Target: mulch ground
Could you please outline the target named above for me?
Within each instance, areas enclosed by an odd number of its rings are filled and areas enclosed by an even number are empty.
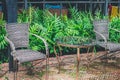
[[[87,54],[85,53],[80,55],[80,59],[79,74],[79,80],[120,80],[120,54],[118,54],[113,58],[109,59],[107,63],[106,63],[102,60],[99,58],[94,59],[96,57],[104,54],[106,52],[98,52],[98,53],[93,55],[92,53]],[[67,55],[61,56],[61,64],[60,73],[58,73],[58,63],[56,57],[50,57],[49,62],[49,80],[75,80],[76,78],[76,62],[77,64],[76,58],[76,54],[72,54],[74,55]],[[17,80],[45,80],[45,61],[40,64],[35,65],[35,68],[33,69],[26,68],[25,66],[21,65],[19,65],[18,78]],[[13,76],[13,72],[9,72],[8,69],[8,63],[5,63],[0,65],[1,69],[0,72],[0,80],[13,80],[14,74]],[[39,62],[40,61],[34,61],[33,64],[35,64]],[[94,61],[90,61],[92,58],[93,60]]]

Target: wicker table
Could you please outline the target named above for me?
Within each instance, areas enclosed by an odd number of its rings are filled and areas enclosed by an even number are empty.
[[[87,40],[87,42],[84,42],[83,40],[83,42],[79,44],[78,42],[78,44],[74,43],[66,43],[63,41],[57,41],[56,43],[60,51],[60,47],[64,47],[75,48],[77,49],[77,62],[76,75],[76,80],[78,80],[79,70],[80,54],[80,49],[83,48],[87,48],[88,49],[87,54],[89,52],[89,48],[92,47],[94,47],[95,44],[94,41]],[[59,73],[60,71],[60,59],[61,61],[60,56],[61,55],[56,52],[56,47],[54,47],[54,52],[57,58],[59,66]],[[72,39],[68,39],[69,41]],[[62,54],[61,50],[60,53]]]

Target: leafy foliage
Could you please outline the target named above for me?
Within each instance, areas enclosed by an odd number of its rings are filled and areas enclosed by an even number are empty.
[[[1,17],[0,20],[0,50],[5,48],[7,46],[7,42],[5,41],[4,37],[6,34],[5,27],[4,29],[5,20],[4,22],[3,17]]]
[[[119,31],[120,31],[120,23],[119,25],[120,21],[120,17],[115,17],[111,19],[110,24],[110,40],[116,42],[120,42],[120,32],[116,32]],[[112,30],[114,29],[116,29],[118,31]],[[113,29],[111,29],[112,27]]]
[[[75,40],[71,39],[70,40],[70,44],[78,42],[81,44],[81,40],[84,41],[89,38],[95,38],[95,36],[93,30],[93,26],[92,21],[98,19],[96,20],[107,18],[106,16],[101,15],[101,13],[99,12],[96,13],[94,17],[90,12],[83,12],[76,10],[78,9],[73,8],[69,9],[70,15],[69,17],[66,15],[57,16],[57,14],[54,15],[52,14],[47,10],[41,10],[38,8],[31,7],[27,10],[23,10],[20,14],[19,12],[17,21],[20,23],[29,23],[30,25],[29,31],[32,33],[39,35],[46,39],[49,44],[50,52],[51,53],[53,53],[53,46],[56,45],[55,41],[61,38],[61,37],[63,38],[67,36],[70,37],[68,36],[76,37]],[[120,31],[120,17],[115,17],[111,19],[109,29],[110,27],[110,38],[111,41],[120,42],[120,33],[113,30],[111,28],[113,28],[119,31]],[[6,34],[5,28],[4,26],[5,22],[2,17],[1,19],[0,17],[0,52],[3,48],[4,50],[7,45],[7,43],[4,38],[4,37]],[[44,48],[43,44],[40,40],[35,38],[35,37],[30,35],[30,48],[32,48],[34,50],[44,50]],[[3,54],[0,54],[2,59],[6,59],[3,61],[7,60]]]
[[[3,14],[0,19],[0,64],[4,62],[7,62],[8,60],[8,58],[6,56],[6,51],[7,43],[4,37],[5,37],[6,33],[5,26],[4,28],[5,21],[3,19]]]
[[[66,15],[57,16],[57,14],[53,15],[53,14],[48,11],[50,10],[41,10],[38,8],[31,7],[26,11],[24,11],[18,15],[18,22],[29,22],[30,24],[30,26],[29,31],[33,33],[41,36],[47,40],[49,44],[50,52],[51,53],[53,53],[53,46],[56,45],[56,40],[62,37],[66,36],[70,36],[84,38],[95,38],[95,36],[93,30],[93,25],[92,23],[94,19],[96,20],[107,18],[106,16],[101,15],[101,12],[97,12],[94,17],[90,12],[83,12],[76,10],[78,9],[73,8],[69,9],[70,15],[69,17]],[[44,48],[43,43],[41,41],[30,35],[30,47],[35,50],[43,50]],[[114,24],[115,20],[112,20],[111,23],[111,25],[117,26],[119,25]],[[116,32],[111,32],[110,30],[110,36],[116,34]],[[117,42],[118,38],[114,38],[114,36],[112,36],[111,39],[112,40],[116,39]],[[117,37],[119,36],[118,34]],[[38,45],[39,44],[41,45]]]
[[[51,53],[53,53],[53,46],[56,45],[56,39],[59,39],[60,37],[67,36],[76,36],[84,38],[85,37],[92,38],[94,37],[93,30],[92,20],[93,20],[92,14],[89,12],[90,13],[85,12],[81,12],[75,9],[76,8],[71,8],[70,11],[71,16],[69,17],[66,15],[57,16],[57,14],[54,15],[52,14],[47,10],[41,10],[37,8],[30,7],[29,10],[18,15],[18,22],[29,22],[30,24],[30,29],[29,27],[30,32],[32,32],[33,33],[41,36],[47,40],[49,44],[50,52]],[[44,48],[42,42],[34,37],[30,35],[30,47],[35,50],[43,50]],[[39,44],[41,45],[38,45]]]
[[[84,37],[89,37],[93,38],[94,35],[90,35],[93,34],[93,27],[92,23],[93,17],[90,15],[93,15],[89,12],[82,12],[78,11],[74,8],[72,8],[70,9],[71,17],[70,16],[69,20],[67,20],[67,24],[66,27],[67,25],[66,32],[67,32],[69,36],[77,36],[81,37],[79,36]]]

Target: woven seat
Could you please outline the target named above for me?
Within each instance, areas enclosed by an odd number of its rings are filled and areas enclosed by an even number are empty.
[[[16,50],[16,59],[21,63],[31,61],[33,61],[37,59],[45,59],[46,57],[46,55],[42,53],[36,51],[28,50]]]
[[[111,52],[115,51],[119,51],[120,49],[120,44],[117,43],[107,42],[107,47],[106,45],[104,42],[99,42],[96,44],[104,48],[106,47],[106,49],[110,51]]]
[[[14,62],[13,66],[15,67],[13,67],[15,71],[14,72],[14,80],[17,80],[17,74],[18,68],[18,64],[25,62],[29,62],[37,60],[42,60],[40,59],[45,60],[46,60],[46,80],[48,80],[48,71],[47,67],[49,63],[48,64],[49,60],[48,62],[49,58],[49,54],[48,45],[46,41],[46,40],[39,36],[35,34],[31,33],[29,33],[29,24],[25,23],[10,23],[5,25],[7,33],[7,36],[5,38],[9,43],[10,44],[11,52],[11,56],[13,56],[13,64]],[[42,41],[43,41],[43,42],[45,46],[45,48],[46,54],[41,52],[31,50],[28,46],[29,46],[29,35],[30,35],[34,36]],[[39,43],[38,45],[40,45]],[[12,65],[11,63],[10,65]]]
[[[105,19],[101,20],[97,20],[93,21],[94,30],[96,37],[96,43],[97,45],[102,47],[106,49],[105,50],[108,52],[106,53],[113,53],[115,55],[113,52],[120,51],[120,44],[118,43],[110,42],[109,39],[109,31],[108,27],[109,25],[109,21]]]

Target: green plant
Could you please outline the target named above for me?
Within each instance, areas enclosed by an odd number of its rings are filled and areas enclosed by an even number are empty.
[[[6,34],[5,27],[4,28],[5,20],[4,22],[3,17],[1,17],[0,20],[0,50],[5,48],[7,45],[7,43],[4,38]]]
[[[71,16],[70,18],[66,15],[57,16],[55,13],[55,15],[51,14],[48,10],[41,10],[37,8],[30,7],[28,11],[22,11],[24,12],[18,15],[18,22],[29,22],[30,24],[29,32],[30,30],[30,32],[41,36],[46,39],[49,44],[50,52],[51,53],[53,53],[53,46],[56,45],[55,41],[61,37],[66,36],[73,36],[88,37],[92,37],[94,36],[90,34],[93,34],[93,30],[92,32],[93,27],[91,23],[91,21],[93,18],[90,12],[89,13],[83,12],[81,12],[75,9],[76,8],[71,8],[70,10]],[[34,37],[30,35],[30,47],[35,50],[43,50],[44,48],[42,42]],[[39,44],[41,45],[38,45]]]
[[[99,12],[95,14],[97,15],[93,16],[90,12],[83,12],[76,10],[78,9],[72,8],[69,9],[70,15],[69,17],[66,15],[57,16],[55,13],[55,15],[51,14],[48,10],[41,10],[38,8],[30,7],[29,9],[25,11],[25,10],[21,13],[18,15],[18,22],[26,22],[30,23],[30,27],[29,30],[30,32],[38,35],[41,36],[46,39],[49,45],[50,53],[53,53],[53,46],[56,45],[56,40],[62,37],[67,36],[77,37],[84,38],[93,38],[91,39],[95,38],[95,36],[93,30],[93,23],[92,25],[93,20],[98,19],[103,19],[107,17],[100,14],[102,13]],[[34,50],[44,50],[44,48],[43,44],[40,40],[35,38],[35,37],[30,35],[30,48],[32,48]]]
[[[108,19],[108,16],[104,16],[101,12],[102,11],[97,11],[95,14],[94,20],[95,18],[95,20]]]
[[[7,44],[7,43],[4,38],[4,37],[6,33],[5,28],[2,26],[0,26],[0,49],[4,49]]]
[[[65,24],[66,24],[67,28],[66,29],[66,33],[67,31],[68,35],[73,36],[88,37],[92,37],[91,38],[95,35],[90,35],[93,34],[93,26],[91,22],[93,19],[93,18],[90,12],[83,12],[76,10],[78,9],[72,8],[70,10],[71,16],[67,21]]]
[[[5,52],[6,49],[8,44],[6,40],[5,41],[6,31],[4,26],[5,24],[5,20],[3,20],[3,15],[0,19],[0,63],[7,62],[8,61],[8,57],[7,59]]]
[[[18,23],[20,23],[25,22],[25,23],[29,22],[29,16],[27,11],[26,10],[22,10],[22,12],[20,13],[18,13],[18,18],[17,19]]]
[[[115,17],[111,19],[109,28],[111,29],[109,29],[110,35],[110,40],[116,42],[120,42],[120,32],[118,32],[112,29],[115,29],[119,31],[120,31],[120,23],[119,25],[120,21],[120,17]]]

